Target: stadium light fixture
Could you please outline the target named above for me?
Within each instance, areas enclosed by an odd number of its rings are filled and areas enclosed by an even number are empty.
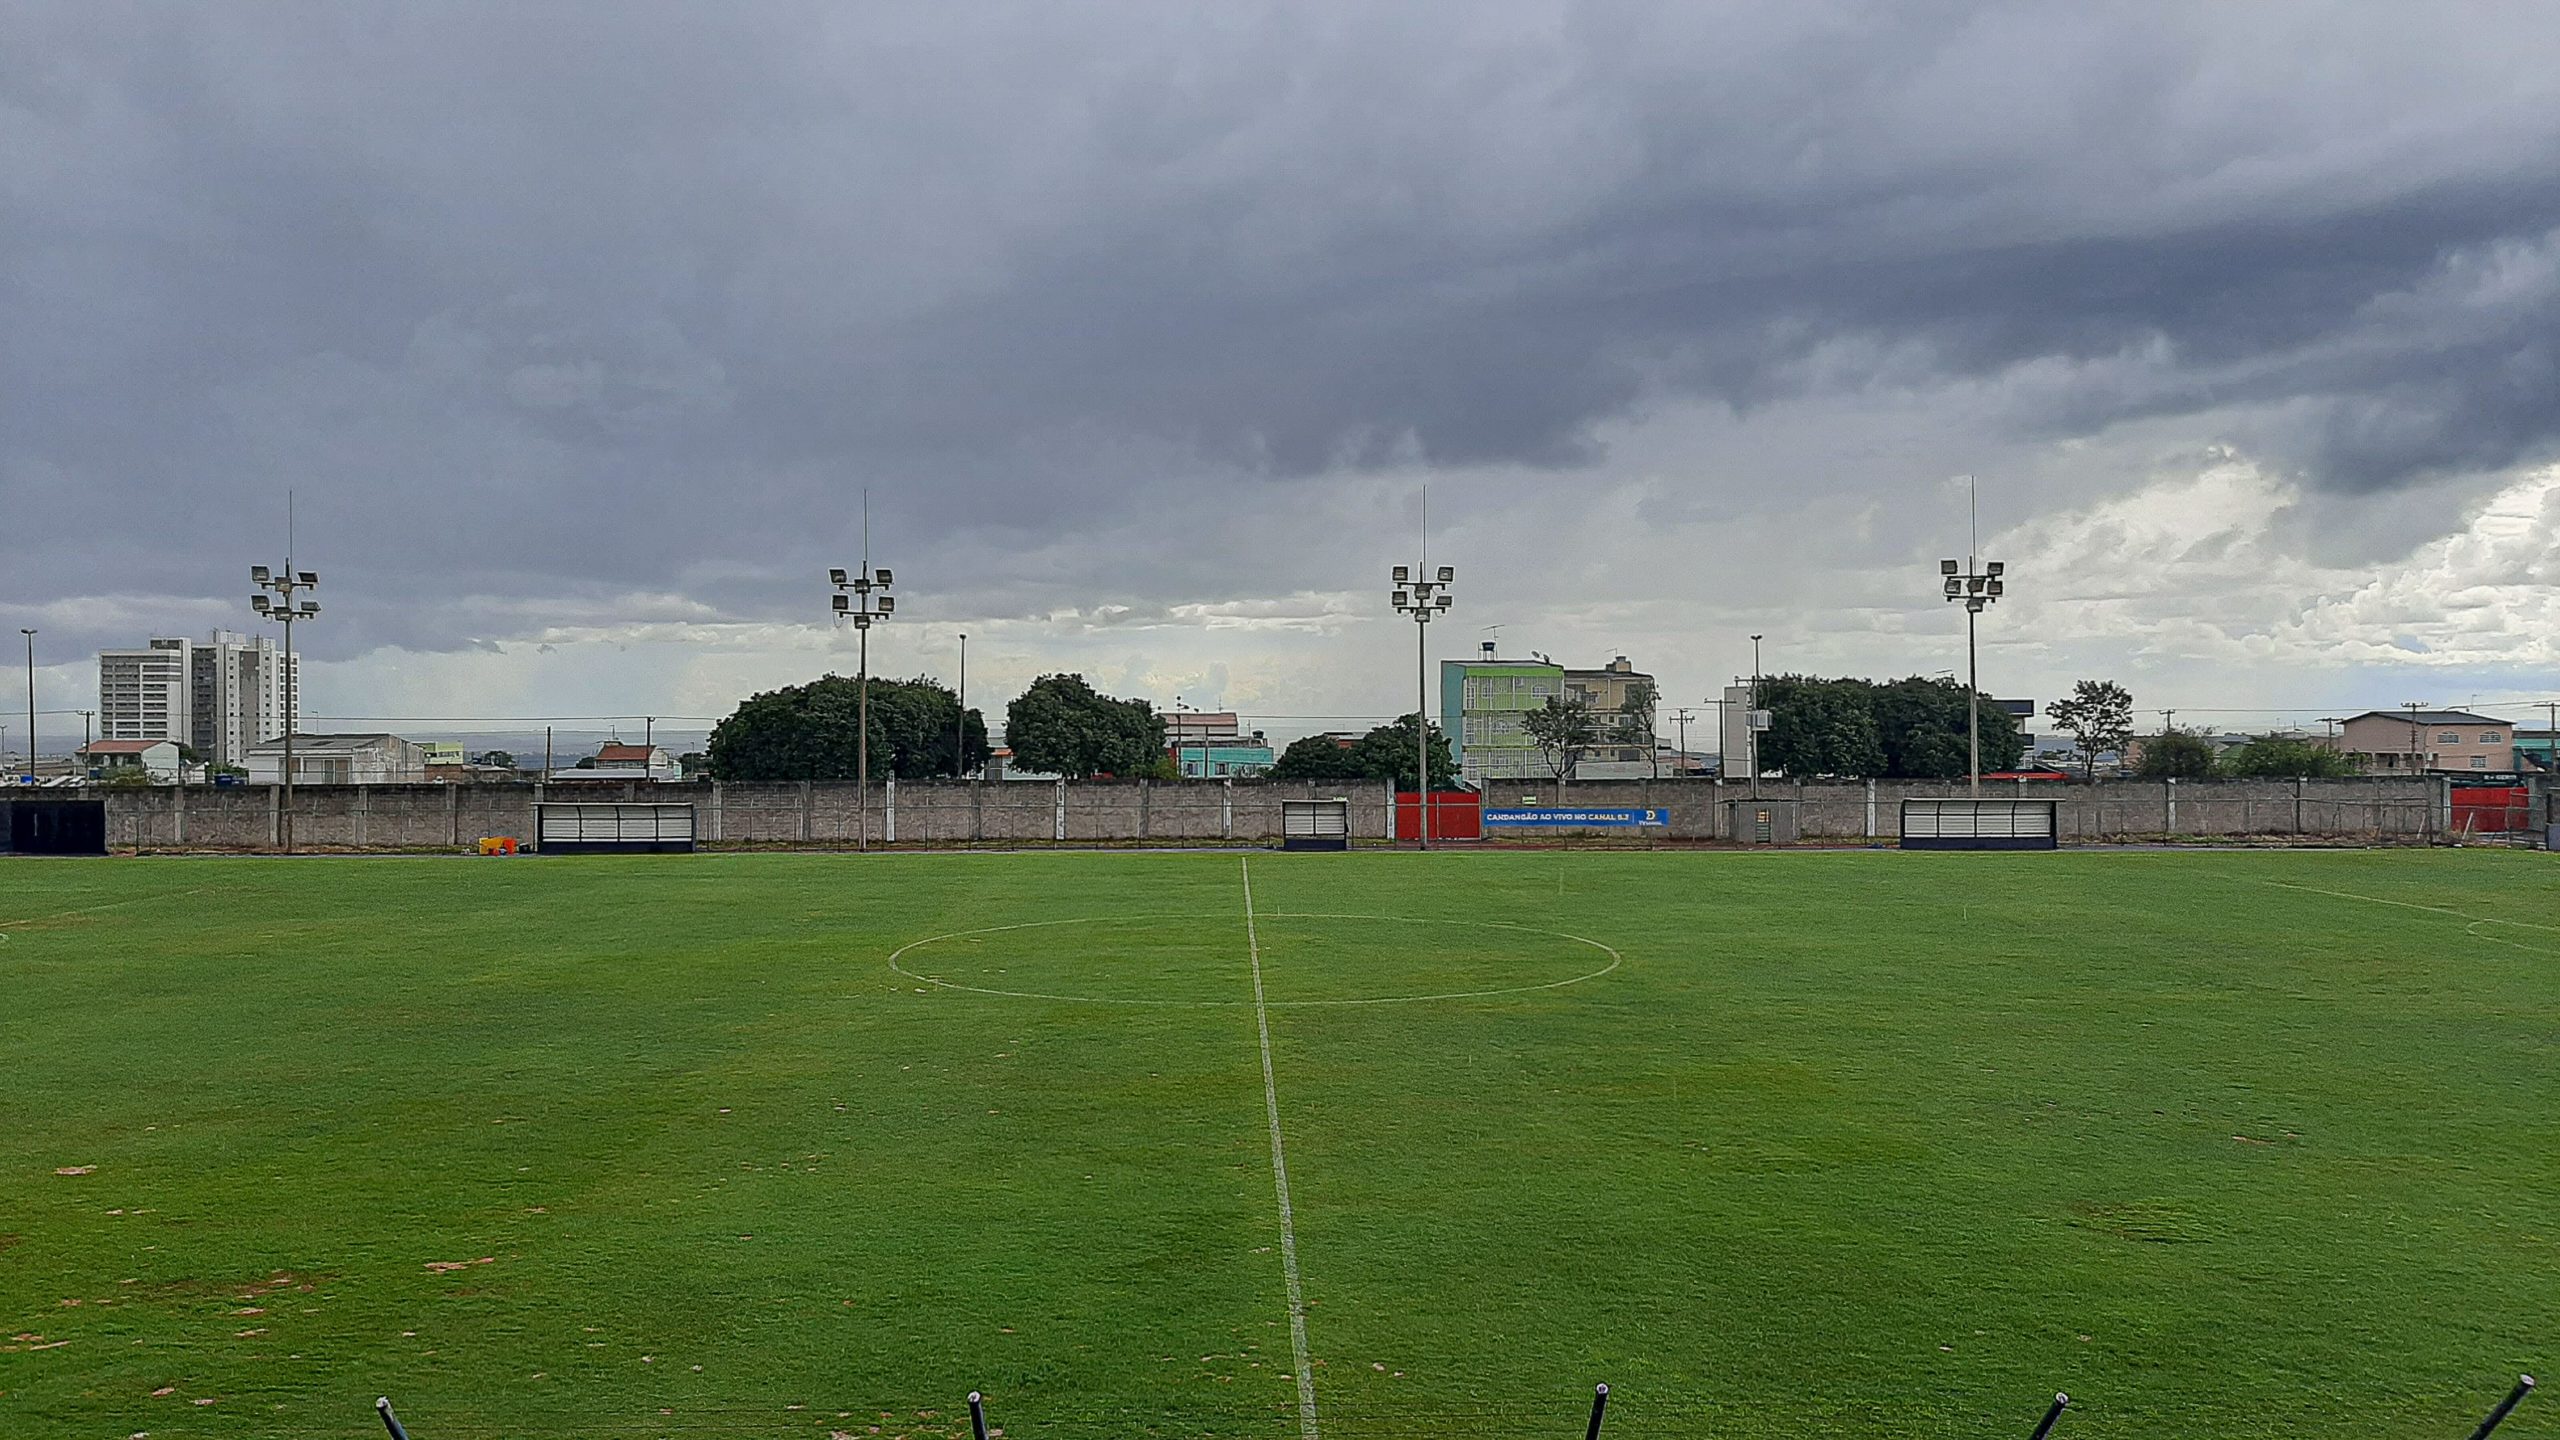
[[[1409,567],[1400,565],[1393,568],[1392,608],[1414,620],[1417,625],[1417,829],[1420,847],[1428,849],[1430,821],[1428,667],[1427,624],[1450,609],[1453,598],[1445,591],[1454,581],[1454,567],[1443,565],[1435,572],[1423,565]],[[1425,579],[1414,577],[1435,574],[1437,578]]]
[[[1938,561],[1938,573],[1946,577],[1946,598],[1964,602],[1964,744],[1969,762],[1969,780],[1976,799],[1981,798],[1981,666],[1974,642],[1974,619],[2011,589],[1999,577],[2005,567],[1997,561],[1979,561],[1979,568],[1956,569],[1956,561]]]
[[[298,724],[298,673],[294,656],[293,625],[318,617],[320,605],[306,593],[318,584],[316,572],[295,569],[290,558],[291,531],[289,519],[286,564],[275,570],[263,565],[251,566],[251,577],[259,592],[252,596],[251,606],[258,616],[282,624],[284,638],[281,685],[284,703],[282,778],[277,815],[277,839],[282,850],[290,855],[294,848],[294,746]]]
[[[827,573],[833,590],[830,607],[835,618],[850,621],[858,633],[857,850],[868,851],[868,629],[895,613],[894,597],[888,593],[893,580],[891,569],[870,567],[866,489],[863,495],[863,558],[859,568],[831,567]]]
[[[1949,602],[1963,602],[1967,616],[1969,790],[1973,798],[1979,798],[1981,769],[1978,655],[1976,638],[1977,616],[2005,595],[2005,563],[1982,560],[1970,553],[1964,561],[1941,559],[1942,597]],[[1974,547],[1978,550],[1978,517],[1974,529]]]

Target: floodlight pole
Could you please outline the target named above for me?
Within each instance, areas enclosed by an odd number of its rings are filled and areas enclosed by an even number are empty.
[[[959,637],[959,656],[957,702],[957,716],[955,722],[955,779],[966,778],[965,727],[966,665],[967,636],[963,632]]]
[[[37,717],[32,649],[32,640],[38,632],[33,628],[21,627],[21,634],[25,639],[28,706],[28,744],[27,775],[31,782],[35,779],[37,771]]]
[[[857,771],[857,850],[868,851],[868,680],[867,639],[870,626],[894,613],[894,598],[889,594],[893,573],[887,569],[871,570],[867,565],[868,551],[865,545],[865,569],[849,577],[844,568],[831,569],[833,613],[853,623],[859,636]]]
[[[1447,592],[1454,581],[1454,567],[1443,565],[1434,570],[1422,565],[1411,566],[1393,566],[1392,604],[1398,613],[1407,614],[1417,623],[1417,836],[1419,848],[1429,849],[1431,812],[1427,624],[1451,607],[1452,598]]]
[[[297,621],[315,618],[320,609],[316,600],[295,598],[317,587],[317,574],[294,570],[289,548],[283,571],[271,574],[266,566],[252,566],[251,577],[258,590],[252,597],[252,607],[262,616],[283,625],[284,641],[281,682],[285,703],[282,787],[278,810],[278,840],[283,853],[293,854],[294,739],[298,723],[298,676],[294,662],[293,627]]]
[[[1979,700],[1977,617],[2005,594],[2004,564],[1970,555],[1961,565],[1954,559],[1941,560],[1942,593],[1948,602],[1963,602],[1967,616],[1969,792],[1974,799],[1980,797]]]

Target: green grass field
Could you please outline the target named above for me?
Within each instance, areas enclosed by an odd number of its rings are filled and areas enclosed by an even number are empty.
[[[1011,1436],[1302,1436],[1260,1034],[1266,1021],[1321,1436],[1579,1435],[1591,1383],[1612,1383],[1612,1436],[2024,1436],[2055,1388],[2076,1398],[2056,1437],[2463,1436],[2518,1372],[2560,1360],[2560,868],[2538,853],[1148,855],[23,861],[0,866],[0,1437],[364,1436],[386,1391],[420,1440],[552,1436],[962,1436],[972,1387]],[[2501,1436],[2560,1436],[2560,1399],[2530,1399]]]

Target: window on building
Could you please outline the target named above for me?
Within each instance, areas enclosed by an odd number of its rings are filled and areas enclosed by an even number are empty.
[[[2459,732],[2446,731],[2438,733],[2437,740],[2439,744],[2461,744]]]
[[[2470,758],[2471,769],[2487,769],[2487,758],[2482,756],[2474,756]]]
[[[2481,744],[2495,744],[2500,743],[2501,733],[2493,730],[2481,733]]]

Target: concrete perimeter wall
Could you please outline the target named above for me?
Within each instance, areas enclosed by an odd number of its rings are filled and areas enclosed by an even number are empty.
[[[1277,838],[1285,798],[1350,798],[1354,839],[1375,843],[1388,835],[1389,795],[1379,782],[1202,781],[1164,782],[936,782],[873,785],[867,795],[872,843],[907,846],[1266,842]],[[2218,837],[2427,844],[2446,835],[2450,787],[2441,777],[2378,777],[2325,781],[2113,781],[2082,785],[2005,782],[1985,786],[1984,794],[2056,799],[2063,843]],[[459,848],[486,836],[532,837],[543,785],[299,786],[295,793],[295,838],[299,848]],[[704,844],[846,846],[856,840],[861,803],[851,783],[590,782],[549,786],[547,798],[691,803]],[[271,787],[91,788],[107,801],[110,845],[154,849],[265,849],[277,844],[282,792]],[[1625,780],[1568,783],[1509,781],[1487,790],[1488,803],[1657,808],[1669,813],[1664,829],[1608,832],[1614,840],[1729,841],[1727,802],[1749,796],[1747,783],[1700,780]],[[1809,843],[1897,839],[1902,799],[1965,794],[1961,783],[1763,784],[1764,802],[1796,805],[1800,835]]]

